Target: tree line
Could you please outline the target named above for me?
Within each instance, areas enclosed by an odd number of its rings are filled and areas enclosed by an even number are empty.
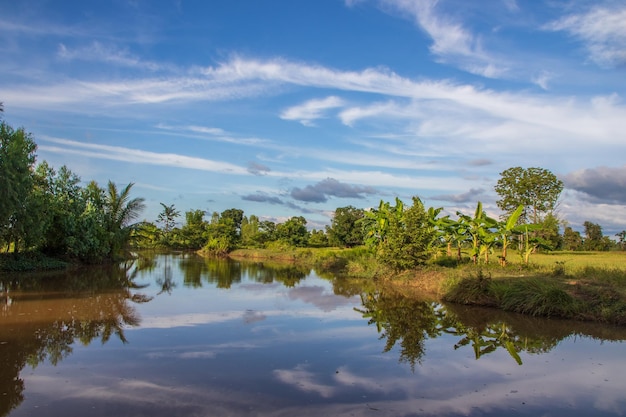
[[[443,208],[426,208],[418,197],[413,197],[409,206],[397,197],[394,203],[381,201],[378,207],[367,210],[350,206],[337,208],[329,226],[322,230],[307,230],[305,217],[297,216],[278,224],[268,220],[261,220],[255,215],[246,216],[243,210],[234,208],[212,214],[210,220],[205,220],[203,210],[193,210],[185,213],[185,222],[181,228],[175,227],[180,213],[173,205],[161,204],[163,209],[155,223],[144,222],[136,229],[137,245],[141,247],[153,247],[162,246],[180,249],[200,249],[217,254],[225,254],[236,248],[337,247],[352,247],[366,245],[380,261],[397,269],[413,268],[435,257],[444,255],[460,263],[462,250],[469,251],[471,261],[489,263],[492,253],[504,267],[507,262],[507,251],[514,246],[524,262],[528,264],[531,254],[539,250],[607,250],[617,247],[625,249],[623,242],[626,232],[622,232],[619,245],[604,235],[599,225],[585,221],[585,238],[568,226],[560,233],[561,222],[554,213],[563,187],[562,182],[547,169],[514,167],[502,172],[495,189],[501,198],[496,202],[505,214],[499,219],[489,217],[479,201],[472,215],[457,211],[456,218],[441,215]]]
[[[55,257],[76,259],[85,262],[98,262],[122,257],[134,227],[133,222],[137,219],[144,207],[143,198],[130,198],[132,183],[120,188],[110,180],[105,188],[92,181],[83,187],[80,178],[64,165],[57,171],[45,161],[36,165],[36,144],[31,135],[22,128],[14,129],[3,120],[0,124],[0,239],[4,252],[38,251]]]
[[[585,222],[585,237],[567,225],[560,234],[560,222],[554,213],[563,184],[547,169],[514,167],[503,171],[494,189],[500,197],[496,204],[506,214],[500,219],[489,217],[479,201],[473,214],[457,212],[455,218],[441,215],[443,208],[426,208],[418,197],[413,197],[409,206],[397,198],[394,203],[381,201],[378,207],[367,210],[350,206],[337,208],[329,226],[322,230],[308,230],[306,218],[297,215],[280,224],[254,215],[246,215],[242,209],[232,208],[205,218],[206,212],[198,209],[185,212],[182,227],[177,226],[181,214],[174,205],[161,204],[162,208],[155,223],[146,221],[135,223],[144,207],[143,198],[131,198],[132,183],[120,188],[110,180],[105,188],[92,181],[83,186],[80,178],[64,165],[57,171],[45,162],[36,165],[36,142],[23,128],[15,129],[2,120],[0,126],[0,242],[4,252],[37,251],[52,256],[94,262],[121,257],[130,244],[136,248],[160,247],[187,250],[204,250],[219,256],[238,248],[339,247],[367,246],[380,261],[398,269],[412,268],[442,254],[460,261],[462,249],[469,250],[472,262],[490,262],[490,255],[495,254],[504,266],[507,261],[507,250],[514,244],[527,263],[529,255],[539,249],[591,250],[626,249],[626,230],[618,234],[618,243],[603,235],[601,225]]]

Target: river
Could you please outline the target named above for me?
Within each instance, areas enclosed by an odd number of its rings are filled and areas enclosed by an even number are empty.
[[[442,304],[417,296],[407,297],[365,281],[337,278],[296,266],[207,259],[192,254],[170,253],[144,253],[136,260],[109,267],[87,267],[65,272],[0,277],[0,416],[152,416],[505,416],[618,416],[626,414],[626,328],[558,320],[539,319],[492,310]]]

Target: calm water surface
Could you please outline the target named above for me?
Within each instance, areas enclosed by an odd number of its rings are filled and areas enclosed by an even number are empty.
[[[209,260],[190,255],[165,254],[144,256],[138,261],[110,268],[90,268],[75,272],[15,279],[5,277],[0,284],[0,416],[416,416],[427,415],[450,416],[618,416],[626,414],[626,329],[595,324],[536,319],[481,309],[471,309],[408,298],[355,281],[321,276],[312,271],[292,267]]]

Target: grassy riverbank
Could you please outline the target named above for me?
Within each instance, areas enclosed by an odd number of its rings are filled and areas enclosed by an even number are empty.
[[[0,253],[0,272],[18,272],[41,271],[61,269],[68,267],[70,264],[64,261],[46,256],[40,253],[34,252],[25,252],[20,254],[8,253]]]
[[[344,275],[379,280],[398,289],[413,293],[419,291],[449,302],[486,306],[536,316],[596,321],[621,325],[626,325],[626,252],[556,252],[544,254],[534,254],[529,265],[518,262],[511,262],[504,268],[496,263],[476,265],[465,263],[454,265],[452,260],[441,258],[432,264],[416,270],[396,272],[380,264],[362,248],[352,249],[295,249],[275,251],[271,250],[237,250],[230,255],[236,259],[271,259],[275,261],[292,262],[307,264],[321,274],[329,272]],[[510,259],[518,258],[513,253]]]

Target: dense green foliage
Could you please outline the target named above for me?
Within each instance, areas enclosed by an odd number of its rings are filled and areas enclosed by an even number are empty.
[[[542,221],[543,215],[553,212],[563,188],[563,184],[551,171],[541,168],[530,168],[514,167],[501,172],[501,177],[496,184],[495,190],[501,198],[497,202],[498,207],[510,215],[521,204],[524,208],[521,218],[524,222],[531,222],[536,224]]]
[[[131,183],[118,192],[117,186],[110,181],[105,190],[93,181],[82,187],[80,178],[63,165],[57,172],[45,162],[35,166],[36,145],[30,135],[22,129],[14,130],[3,121],[0,125],[0,213],[0,240],[6,252],[37,251],[56,257],[80,260],[84,262],[96,262],[120,257],[129,242],[133,227],[132,223],[143,209],[143,198],[130,198]],[[21,262],[13,265],[22,265],[28,270],[27,257]]]
[[[364,210],[356,208],[352,206],[348,206],[336,209],[330,226],[327,226],[328,241],[331,246],[344,247],[352,247],[364,244],[364,235],[362,227],[361,228],[359,222],[364,216]]]

